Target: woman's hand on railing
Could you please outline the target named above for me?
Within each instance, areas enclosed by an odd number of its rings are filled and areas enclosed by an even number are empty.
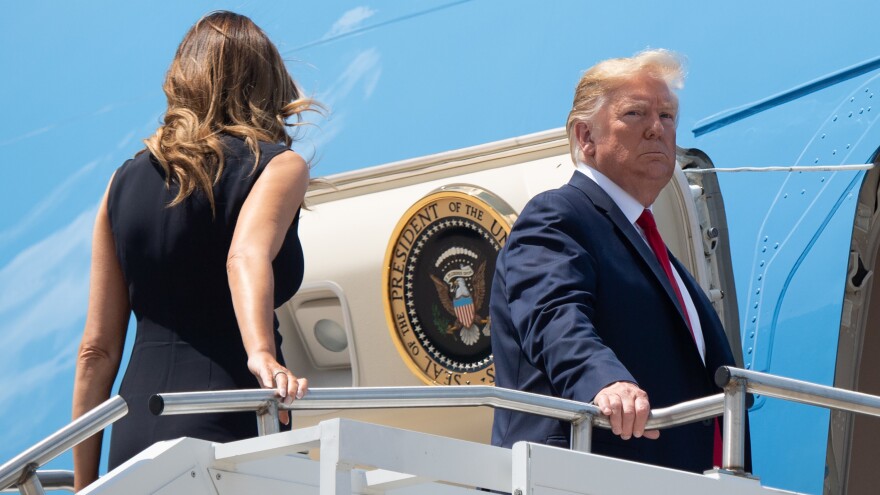
[[[258,380],[262,388],[274,389],[277,396],[281,398],[283,403],[289,404],[295,399],[303,398],[308,390],[308,379],[296,377],[290,370],[278,363],[274,356],[267,352],[255,353],[248,360],[248,367],[251,372]],[[280,421],[285,425],[289,423],[289,414],[287,410],[280,410],[279,415]]]

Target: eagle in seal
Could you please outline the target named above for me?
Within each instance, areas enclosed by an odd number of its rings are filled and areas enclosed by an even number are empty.
[[[486,287],[485,273],[486,265],[485,260],[477,269],[472,278],[472,291],[468,288],[465,278],[460,276],[453,278],[448,284],[434,275],[430,275],[438,294],[442,306],[451,316],[455,317],[454,323],[447,326],[446,333],[451,334],[460,331],[459,335],[463,343],[469,346],[475,344],[480,338],[480,328],[476,325],[484,325],[482,331],[483,335],[489,336],[489,319],[478,315],[475,308],[480,308],[485,297]]]

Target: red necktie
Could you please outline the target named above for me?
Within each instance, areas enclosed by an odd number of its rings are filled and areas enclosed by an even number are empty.
[[[696,341],[690,321],[689,315],[682,296],[679,286],[672,273],[672,267],[667,252],[666,246],[657,228],[655,220],[650,210],[645,209],[636,222],[636,223],[642,230],[649,245],[657,258],[667,277],[678,299],[692,337]],[[716,417],[715,424],[713,454],[713,464],[720,467],[722,462],[722,442],[720,432],[719,422]]]
[[[672,273],[672,267],[667,252],[666,246],[657,228],[654,217],[650,210],[646,208],[635,223],[643,230],[647,241],[654,253],[665,273],[677,297],[684,315],[687,324],[693,339],[694,337],[687,309],[679,287]]]

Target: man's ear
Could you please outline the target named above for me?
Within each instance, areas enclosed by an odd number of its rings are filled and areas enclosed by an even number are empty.
[[[594,156],[595,152],[595,143],[593,139],[592,126],[590,123],[580,121],[575,124],[574,130],[574,134],[577,141],[576,145],[582,156],[582,158],[586,160],[590,157]]]

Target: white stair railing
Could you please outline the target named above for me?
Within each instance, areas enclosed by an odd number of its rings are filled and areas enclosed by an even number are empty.
[[[724,366],[717,369],[715,377],[716,385],[724,389],[724,427],[722,461],[722,468],[737,474],[744,474],[745,454],[745,426],[747,394],[752,393],[810,405],[874,416],[880,416],[880,397],[768,374],[737,368]]]
[[[209,412],[256,411],[260,435],[278,431],[278,413],[279,409],[298,410],[488,406],[539,415],[571,422],[571,449],[589,453],[593,427],[610,428],[610,424],[593,404],[488,386],[454,387],[320,388],[311,390],[306,397],[287,405],[279,401],[272,390],[264,389],[158,394],[151,399],[150,408],[154,414],[185,414]],[[876,416],[880,416],[880,397],[732,367],[720,367],[716,374],[716,384],[724,389],[724,393],[650,411],[648,429],[663,429],[703,420],[724,414],[724,440],[722,470],[732,474],[745,475],[745,418],[750,393],[828,408]],[[72,480],[69,472],[46,474],[36,472],[38,468],[127,414],[129,408],[119,396],[112,398],[4,464],[0,468],[0,490],[7,491],[14,486],[21,494],[44,494],[44,488],[68,488]]]
[[[119,396],[114,396],[23,452],[0,467],[0,490],[5,490],[13,485],[17,486],[19,492],[24,495],[43,495],[44,487],[41,480],[45,476],[38,476],[37,469],[61,454],[105,428],[128,413],[128,404]]]
[[[610,429],[610,423],[593,404],[490,386],[423,387],[391,387],[323,388],[310,389],[306,397],[287,404],[281,403],[270,389],[170,393],[154,395],[150,401],[151,412],[158,415],[168,415],[238,411],[257,411],[260,434],[277,432],[277,413],[279,409],[298,410],[394,408],[472,407],[486,406],[533,414],[571,422],[571,449],[588,453],[591,447],[592,427],[597,426]],[[718,394],[651,411],[647,425],[648,429],[664,429],[719,416],[723,410],[723,394]],[[268,430],[264,424],[276,425],[274,430]]]

